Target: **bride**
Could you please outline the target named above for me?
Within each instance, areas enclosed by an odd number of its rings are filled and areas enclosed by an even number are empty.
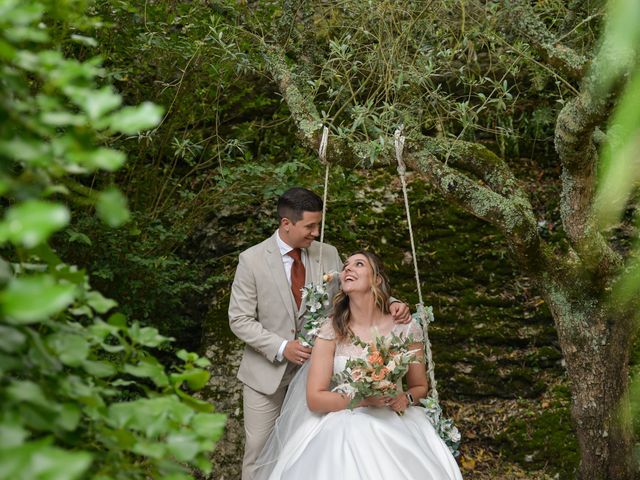
[[[444,443],[438,436],[422,409],[415,406],[426,395],[428,389],[423,358],[410,365],[406,378],[407,389],[392,396],[366,398],[353,410],[348,409],[350,398],[343,394],[331,391],[331,377],[344,369],[348,358],[363,358],[364,349],[352,342],[355,336],[368,343],[378,336],[398,335],[407,338],[410,334],[415,343],[410,348],[423,352],[423,330],[414,320],[407,324],[395,324],[388,310],[389,285],[380,260],[372,253],[361,251],[348,258],[340,275],[341,289],[335,297],[333,315],[321,328],[314,346],[309,366],[303,367],[291,383],[280,417],[257,463],[255,480],[336,480],[340,479],[359,480],[379,479],[408,480],[452,480],[462,479],[458,466]]]

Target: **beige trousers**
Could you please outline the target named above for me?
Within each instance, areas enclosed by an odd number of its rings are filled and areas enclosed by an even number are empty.
[[[271,432],[280,413],[287,389],[286,385],[278,388],[274,394],[268,395],[258,392],[245,385],[243,390],[245,441],[245,447],[242,470],[242,480],[252,480],[254,475],[255,463]]]

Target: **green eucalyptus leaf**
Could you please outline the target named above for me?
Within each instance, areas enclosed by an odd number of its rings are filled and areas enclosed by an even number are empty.
[[[127,134],[135,134],[141,131],[147,130],[157,125],[161,121],[163,108],[150,102],[145,102],[138,106],[133,106],[125,107],[111,115],[108,123],[113,131],[120,132]]]
[[[5,291],[0,294],[0,303],[7,318],[7,323],[20,324],[26,324],[41,321],[63,310],[74,301],[75,285],[57,283],[54,278],[48,275],[34,275],[32,276],[19,277],[11,281]]]
[[[30,200],[10,208],[7,212],[4,222],[2,224],[2,230],[6,230],[6,236],[12,243],[26,247],[31,248],[46,241],[51,234],[63,228],[68,224],[70,217],[69,211],[65,206],[49,202],[38,200]]]
[[[118,227],[129,221],[130,215],[126,199],[122,193],[116,188],[110,188],[98,194],[96,209],[99,216],[106,224],[112,227]]]

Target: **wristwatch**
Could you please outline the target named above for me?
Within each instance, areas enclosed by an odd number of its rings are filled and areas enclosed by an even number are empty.
[[[409,407],[410,406],[414,404],[414,399],[411,393],[409,392],[405,392],[405,395],[409,403]]]

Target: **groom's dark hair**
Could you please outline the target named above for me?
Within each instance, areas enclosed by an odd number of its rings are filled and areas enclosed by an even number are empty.
[[[312,212],[321,212],[323,209],[323,203],[321,198],[313,192],[307,189],[299,187],[293,187],[283,193],[278,200],[277,207],[279,222],[284,218],[288,218],[294,224],[302,218],[305,211]]]

